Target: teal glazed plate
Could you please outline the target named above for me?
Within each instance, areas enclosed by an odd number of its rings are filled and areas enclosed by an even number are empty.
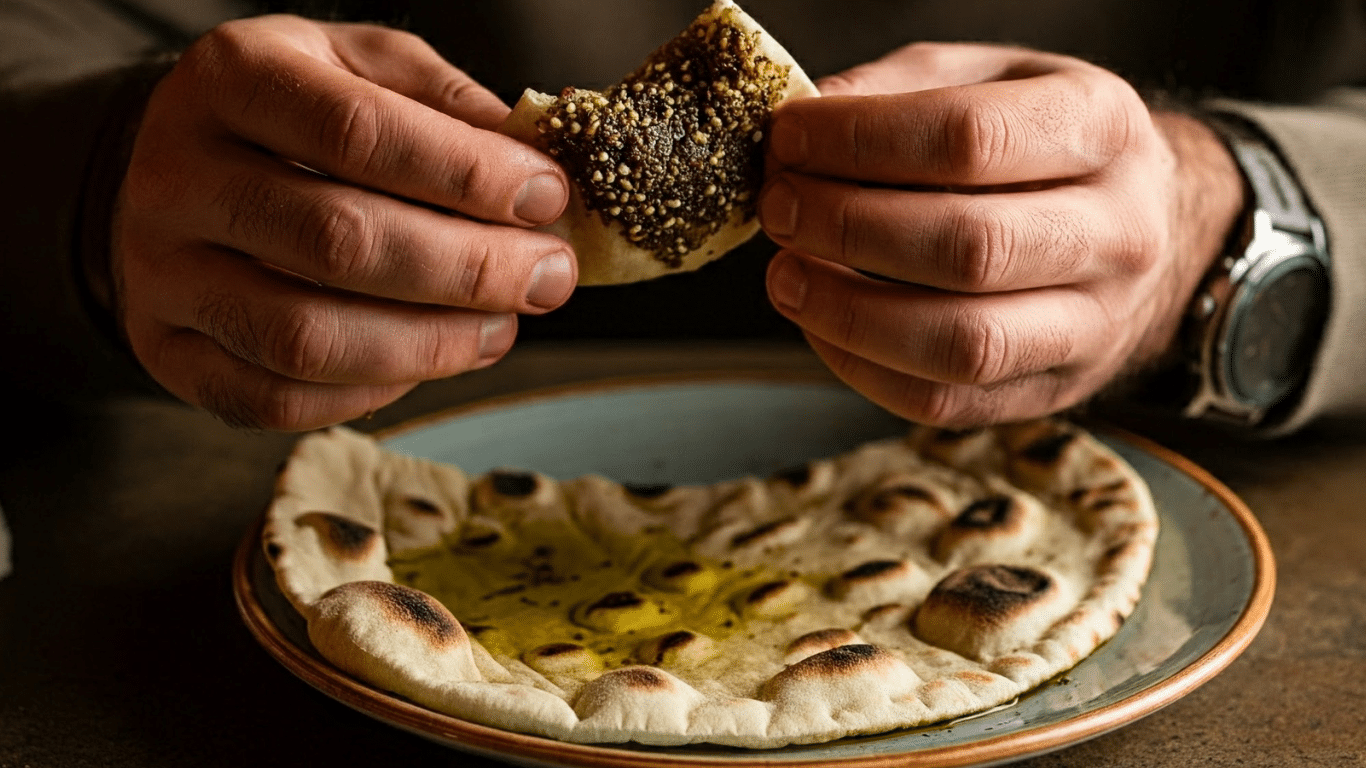
[[[1137,437],[1101,430],[1099,436],[1137,469],[1152,487],[1162,526],[1149,581],[1135,611],[1111,640],[1069,671],[1006,706],[954,722],[820,744],[768,750],[744,750],[706,746],[658,748],[633,745],[576,745],[500,730],[430,711],[353,679],[325,662],[310,645],[303,621],[279,593],[259,544],[259,527],[244,538],[234,564],[234,590],[245,624],[266,650],[299,678],[340,702],[377,719],[463,751],[526,766],[603,766],[622,768],[789,768],[993,765],[1046,753],[1121,727],[1179,699],[1216,675],[1248,646],[1267,617],[1274,589],[1274,565],[1267,539],[1246,506],[1224,486],[1189,461]],[[457,465],[474,474],[498,467],[522,467],[565,479],[592,472],[630,483],[708,483],[750,474],[762,475],[812,459],[842,453],[866,441],[904,434],[908,426],[837,383],[771,375],[723,375],[605,382],[483,401],[381,433],[387,448]]]

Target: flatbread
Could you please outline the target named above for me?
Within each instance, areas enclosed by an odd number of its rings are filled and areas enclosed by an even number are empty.
[[[557,96],[526,90],[500,131],[549,152],[563,165],[573,182],[566,214],[544,229],[567,240],[577,253],[581,285],[630,283],[695,269],[743,243],[758,231],[755,207],[763,175],[763,138],[773,108],[788,98],[819,95],[815,87],[788,52],[731,0],[718,0],[675,39],[656,50],[639,69],[605,92],[568,87]]]
[[[561,482],[533,471],[500,470],[471,478],[457,468],[386,451],[359,433],[336,427],[302,438],[279,479],[262,538],[281,590],[303,617],[316,650],[345,673],[429,708],[487,725],[575,742],[713,743],[758,749],[824,741],[953,719],[1006,702],[1077,663],[1115,632],[1136,604],[1150,565],[1158,524],[1150,493],[1134,469],[1075,425],[1045,421],[965,433],[922,429],[765,478],[748,477],[706,486],[635,486],[592,475]]]

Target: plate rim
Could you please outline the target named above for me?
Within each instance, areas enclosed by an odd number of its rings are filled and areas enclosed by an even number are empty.
[[[611,745],[576,744],[487,726],[430,710],[369,686],[341,672],[290,640],[268,615],[251,579],[254,559],[264,557],[258,545],[265,517],[261,515],[239,543],[232,562],[232,587],[239,614],[252,636],[278,663],[320,692],[358,711],[414,733],[442,739],[491,757],[553,764],[613,768],[709,768],[753,762],[757,768],[811,768],[816,765],[836,765],[842,768],[948,768],[1022,759],[1085,741],[1147,716],[1180,699],[1217,675],[1244,651],[1258,633],[1269,613],[1275,592],[1275,562],[1269,540],[1249,508],[1234,492],[1198,464],[1150,439],[1109,425],[1088,424],[1089,429],[1121,440],[1172,466],[1214,496],[1238,525],[1250,549],[1253,569],[1251,595],[1228,631],[1203,654],[1164,679],[1125,698],[1066,720],[969,742],[894,753],[805,759],[773,753],[768,759],[739,761],[726,755],[671,755],[666,751],[635,751]],[[570,396],[677,385],[734,383],[811,384],[841,387],[838,381],[812,373],[729,370],[611,377],[487,397],[417,417],[370,433],[380,441],[461,417]]]

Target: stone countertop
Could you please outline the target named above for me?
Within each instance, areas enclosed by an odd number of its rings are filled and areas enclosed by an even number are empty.
[[[274,469],[288,452],[293,436],[232,431],[203,414],[170,402],[118,401],[83,408],[11,415],[10,440],[0,451],[0,498],[15,538],[15,574],[0,583],[0,768],[103,766],[229,766],[492,765],[391,728],[343,707],[294,678],[259,648],[238,618],[228,581],[233,550],[268,501]],[[1145,419],[1128,426],[1195,460],[1243,497],[1265,527],[1279,562],[1276,602],[1264,629],[1243,656],[1205,686],[1153,715],[1105,736],[1023,763],[1028,766],[1366,765],[1366,464],[1366,430],[1311,430],[1282,441],[1258,443]],[[493,368],[423,387],[360,426],[379,427],[471,400],[558,384],[615,376],[703,370],[824,370],[812,355],[795,347],[716,345],[563,345],[521,348]]]

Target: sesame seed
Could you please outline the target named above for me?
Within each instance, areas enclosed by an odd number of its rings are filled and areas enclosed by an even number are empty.
[[[666,201],[666,205],[670,208],[677,208],[681,206],[681,201],[678,199],[671,199]]]
[[[617,206],[613,206],[613,207],[609,209],[609,213],[613,216],[619,216],[622,211],[621,207]]]
[[[575,102],[569,102],[565,107],[565,111],[570,114],[574,114],[577,109]]]
[[[705,195],[714,195],[717,190],[717,186],[714,184],[709,184],[705,189]]]
[[[623,175],[630,175],[632,171],[630,167],[624,163],[620,163],[617,168],[617,172]]]
[[[608,154],[604,151],[600,151],[597,158],[600,162],[608,162],[609,158]]]
[[[582,126],[577,121],[573,121],[570,126],[570,132],[574,134],[578,133],[582,130]]]
[[[755,131],[751,138],[753,142],[757,143],[763,140],[763,131]]]
[[[563,122],[560,118],[556,117],[552,117],[550,121],[550,125],[555,129],[559,129],[563,127]]]
[[[597,182],[601,182],[603,179],[603,174],[599,171],[595,171],[592,177],[592,181]]]

